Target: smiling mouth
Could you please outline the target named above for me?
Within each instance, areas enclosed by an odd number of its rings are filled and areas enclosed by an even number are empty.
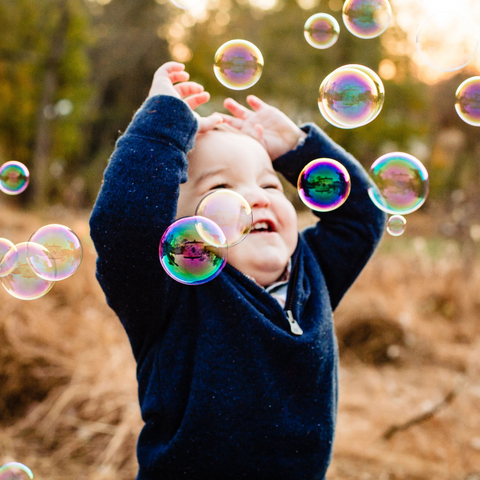
[[[252,229],[250,230],[250,234],[267,233],[273,233],[276,231],[275,230],[272,223],[268,221],[257,221],[259,222],[255,222],[252,226]]]

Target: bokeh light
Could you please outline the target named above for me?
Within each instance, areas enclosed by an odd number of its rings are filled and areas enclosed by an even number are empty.
[[[213,246],[214,243],[221,244],[226,241],[224,235],[219,226],[207,218],[198,216],[180,218],[167,228],[162,237],[159,247],[159,255],[161,264],[167,274],[175,280],[183,284],[192,285],[198,285],[206,283],[216,277],[223,269],[227,260],[227,247],[219,248]],[[203,238],[209,238],[208,242]]]
[[[390,4],[388,0],[346,0],[343,6],[342,15],[345,26],[354,36],[364,39],[369,39],[374,38],[382,34],[387,28],[391,20],[392,12]]]
[[[3,164],[0,168],[0,190],[5,193],[11,195],[16,195],[22,193],[28,187],[29,181],[29,172],[26,166],[19,162],[15,161],[10,161]]]
[[[325,13],[318,13],[311,16],[306,22],[304,26],[304,35],[307,42],[316,49],[325,49],[330,47],[335,44],[338,39],[340,31],[340,27],[336,19],[330,15]]]
[[[463,121],[470,125],[476,126],[480,126],[480,76],[476,76],[468,79],[461,83],[456,92],[456,99],[455,108],[458,114]]]
[[[385,92],[382,81],[375,72],[362,65],[346,65],[335,70],[326,77],[320,86],[318,103],[320,111],[326,120],[335,126],[346,129],[360,127],[370,122],[377,117],[383,107]]]
[[[56,281],[64,280],[74,274],[82,262],[83,254],[83,248],[80,240],[76,234],[68,227],[57,224],[50,224],[42,227],[32,234],[29,241],[44,246],[51,254],[55,261],[56,267],[55,272],[48,268],[44,269],[42,265],[38,267],[33,263],[32,268],[37,275],[45,280]]]
[[[216,77],[222,85],[233,90],[243,90],[249,88],[258,82],[261,76],[264,64],[264,60],[260,51],[253,43],[240,39],[236,39],[227,42],[220,47],[217,51],[214,58],[214,72]]]
[[[204,0],[171,0],[172,4],[182,9],[191,9],[196,7],[201,4]]]
[[[33,474],[31,470],[25,465],[21,463],[17,462],[9,462],[0,467],[0,480],[24,480],[33,479]]]
[[[313,210],[323,212],[334,210],[343,204],[348,198],[351,188],[350,176],[345,167],[336,160],[325,158],[321,158],[312,161],[304,167],[299,176],[297,185],[299,196],[303,203]]]
[[[199,203],[196,209],[195,215],[205,217],[216,223],[224,233],[227,245],[230,247],[239,243],[247,236],[251,229],[253,220],[252,210],[245,198],[236,192],[226,189],[222,189],[210,193],[203,198]],[[208,242],[213,245],[219,247],[225,246],[225,242],[219,243]],[[198,231],[203,238],[202,230]],[[208,237],[203,239],[208,241]]]
[[[399,236],[403,234],[406,228],[406,219],[401,215],[391,215],[387,221],[386,230],[391,236]]]
[[[5,276],[13,270],[15,263],[17,259],[17,253],[15,245],[9,240],[4,238],[0,238],[0,277]],[[6,256],[10,251],[10,255]],[[4,258],[9,261],[4,261]]]
[[[4,261],[14,264],[13,268],[10,273],[0,278],[3,285],[9,294],[19,299],[26,300],[33,300],[41,297],[47,293],[53,286],[54,282],[46,280],[35,274],[31,267],[33,265],[45,271],[49,270],[54,273],[56,269],[54,260],[49,251],[41,245],[30,243],[28,245],[28,254],[27,251],[27,242],[16,244],[16,262],[11,262],[9,258],[13,251],[12,250],[4,256]]]
[[[417,49],[420,56],[425,63],[434,69],[445,72],[449,72],[458,70],[466,66],[475,56],[478,46],[478,35],[477,30],[474,24],[465,14],[453,10],[435,12],[423,21],[418,30],[416,40]]]
[[[386,213],[402,215],[411,213],[421,207],[427,198],[429,181],[428,173],[423,164],[415,157],[409,154],[401,152],[392,152],[384,155],[377,159],[372,165],[369,172],[370,178],[373,183],[369,186],[368,193],[375,205]]]

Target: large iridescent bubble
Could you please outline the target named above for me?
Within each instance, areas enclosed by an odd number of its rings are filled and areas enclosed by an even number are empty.
[[[299,176],[297,185],[299,197],[307,206],[313,210],[323,212],[334,210],[342,205],[347,199],[351,189],[350,177],[348,172],[344,166],[335,160],[327,158],[321,158],[312,161],[304,167]]]
[[[382,81],[374,71],[362,65],[345,65],[335,70],[325,78],[320,86],[318,103],[319,109],[326,120],[333,125],[345,129],[356,128],[367,124],[377,117],[383,107],[385,92]]]
[[[32,234],[29,241],[43,246],[49,250],[55,261],[56,267],[55,272],[48,268],[44,268],[43,265],[37,266],[33,263],[32,268],[39,277],[52,281],[59,281],[67,278],[74,274],[82,262],[83,254],[83,248],[79,238],[69,227],[57,224],[51,224],[42,227]]]
[[[16,195],[22,193],[27,187],[29,183],[29,172],[26,166],[19,162],[15,161],[10,161],[3,164],[0,168],[0,190],[5,193],[11,195]]]
[[[456,92],[456,100],[455,109],[462,120],[468,124],[475,126],[480,126],[480,76],[476,76],[468,79],[461,83]]]
[[[431,67],[437,70],[446,72],[459,70],[467,65],[474,57],[478,47],[478,35],[477,30],[473,22],[465,14],[455,11],[440,11],[433,14],[422,22],[417,33],[416,42],[418,52],[423,61]]]
[[[234,39],[223,44],[217,51],[214,58],[214,73],[220,83],[233,90],[243,90],[249,88],[258,82],[262,73],[264,62],[263,56],[258,48],[252,43],[248,41],[240,39]]]
[[[370,39],[380,35],[388,28],[392,14],[391,6],[388,0],[346,0],[343,6],[342,15],[345,26],[353,35],[363,39]]]
[[[54,282],[43,279],[37,276],[30,265],[35,265],[37,269],[41,269],[45,271],[51,271],[53,276],[56,269],[55,262],[49,251],[41,245],[30,242],[27,249],[27,241],[16,245],[16,251],[11,250],[5,256],[3,260],[9,264],[13,263],[13,269],[6,275],[1,277],[0,279],[4,287],[10,295],[23,300],[31,300],[39,298],[47,293],[53,287]],[[10,255],[15,255],[17,261],[13,262],[9,259]]]
[[[377,159],[372,165],[369,172],[371,184],[368,190],[369,195],[375,205],[386,213],[402,215],[413,212],[422,206],[425,201],[428,194],[428,172],[422,163],[415,157],[409,154],[400,152],[392,152],[384,155]]]
[[[0,480],[33,480],[33,474],[31,470],[25,465],[21,463],[17,462],[9,462],[0,467]]]
[[[243,196],[234,191],[226,189],[222,189],[210,193],[203,198],[199,203],[196,209],[195,215],[206,217],[214,222],[221,228],[226,238],[227,245],[230,247],[240,243],[247,236],[251,229],[253,218],[252,211],[250,206]],[[222,247],[225,244],[219,244],[213,243],[214,246]],[[201,231],[198,232],[202,235]]]
[[[338,39],[340,31],[339,25],[336,19],[330,15],[325,13],[318,13],[311,16],[306,22],[304,26],[304,35],[307,42],[316,49],[325,49],[330,47],[335,44]]]
[[[162,237],[159,247],[159,255],[161,264],[168,275],[178,282],[189,285],[199,285],[207,282],[218,276],[226,264],[227,254],[226,239],[220,227],[207,218],[200,216],[180,218],[167,228]],[[214,245],[226,245],[219,249]]]

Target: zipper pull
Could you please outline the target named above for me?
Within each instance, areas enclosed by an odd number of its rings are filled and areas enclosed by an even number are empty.
[[[298,323],[293,316],[293,314],[291,310],[287,310],[286,313],[287,319],[290,325],[291,332],[295,335],[300,336],[303,334],[303,331]]]

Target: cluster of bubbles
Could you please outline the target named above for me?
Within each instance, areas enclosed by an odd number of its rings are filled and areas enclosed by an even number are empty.
[[[406,221],[403,216],[419,209],[425,202],[428,194],[429,180],[428,173],[422,162],[412,155],[401,152],[394,152],[383,155],[374,162],[369,171],[370,183],[368,194],[375,205],[383,211],[391,215],[387,225],[387,232],[395,236],[401,235],[405,229]]]
[[[68,227],[57,224],[51,224],[40,228],[32,234],[29,240],[15,245],[8,239],[0,238],[0,281],[9,294],[19,299],[26,300],[31,300],[39,298],[46,294],[53,286],[56,281],[64,280],[74,274],[80,265],[83,257],[83,250],[81,242],[77,235]]]
[[[384,85],[379,76],[372,70],[362,65],[355,64],[343,66],[335,70],[324,79],[319,89],[318,107],[324,118],[333,125],[339,128],[347,129],[356,128],[368,124],[377,117],[383,106],[385,95]]]
[[[26,166],[19,162],[15,161],[10,161],[3,164],[0,168],[0,191],[9,195],[16,195],[22,193],[28,187],[29,181],[29,172]]]
[[[31,470],[25,465],[21,463],[17,462],[9,462],[0,467],[0,480],[33,480],[33,474]]]
[[[251,229],[253,218],[251,207],[241,195],[231,190],[223,189],[209,193],[197,205],[195,215],[178,219],[167,228],[162,237],[159,246],[159,256],[161,265],[169,276],[180,283],[188,285],[201,285],[213,279],[221,273],[227,261],[228,248],[236,245],[246,238]]]
[[[258,82],[262,73],[264,62],[262,54],[258,48],[252,43],[248,41],[240,39],[234,39],[223,44],[217,51],[214,57],[214,72],[216,77],[219,81],[223,85],[233,90],[243,90],[249,88]]]
[[[297,184],[299,197],[310,209],[321,212],[325,212],[333,210],[341,206],[348,198],[351,188],[350,176],[346,169],[342,164],[335,160],[327,158],[321,158],[312,161],[304,167],[299,176]]]

